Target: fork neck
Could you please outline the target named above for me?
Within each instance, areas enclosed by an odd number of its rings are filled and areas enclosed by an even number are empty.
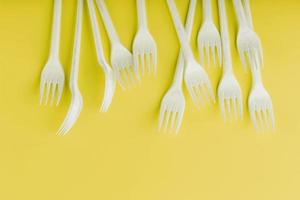
[[[139,28],[142,28],[147,29],[148,27],[147,20],[146,9],[145,0],[137,0],[137,4],[138,20],[138,24]]]
[[[60,35],[61,17],[61,13],[62,1],[60,0],[55,0],[54,3],[53,17],[52,28],[51,44],[50,53],[50,57],[53,59],[59,59],[59,51]]]
[[[204,0],[202,1],[203,3],[203,16],[204,22],[208,22],[213,21],[212,10],[212,5],[211,0]]]
[[[244,7],[241,1],[242,0],[233,0],[234,8],[236,15],[237,20],[240,27],[241,28],[247,28],[248,26],[248,22],[246,18]]]
[[[261,75],[261,71],[260,67],[256,66],[254,66],[250,67],[250,68],[252,76],[252,83],[253,87],[258,87],[263,86],[262,78]]]

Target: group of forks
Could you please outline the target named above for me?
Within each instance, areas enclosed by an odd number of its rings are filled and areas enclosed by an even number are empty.
[[[207,74],[202,66],[210,66],[212,61],[214,66],[218,65],[223,67],[223,73],[217,89],[218,100],[222,114],[224,119],[243,118],[243,108],[242,91],[233,71],[227,18],[226,11],[225,0],[218,0],[220,30],[220,34],[213,20],[212,8],[212,4],[211,0],[202,0],[203,4],[203,22],[199,32],[197,41],[198,45],[199,57],[202,64],[197,63],[190,46],[189,41],[191,34],[197,0],[190,0],[185,28],[181,22],[174,0],[167,0],[168,5],[172,18],[181,46],[173,82],[163,99],[161,104],[159,122],[159,129],[168,130],[172,132],[178,133],[182,122],[185,108],[185,99],[182,87],[183,79],[188,90],[189,94],[196,106],[204,106],[204,104],[211,101],[215,102],[215,98],[213,90]],[[261,70],[263,63],[263,56],[261,42],[254,30],[249,0],[232,0],[239,27],[237,35],[237,47],[241,61],[245,69],[249,66],[252,76],[252,88],[249,95],[248,102],[248,107],[251,119],[256,129],[260,130],[275,129],[275,122],[271,97],[266,90],[262,82],[261,75]]]
[[[141,80],[140,75],[147,71],[155,75],[157,63],[157,48],[154,40],[148,29],[146,13],[145,0],[137,0],[138,22],[138,30],[133,43],[133,54],[122,44],[119,38],[106,7],[104,0],[96,0],[96,5],[100,13],[106,29],[110,42],[111,49],[110,58],[111,66],[105,59],[96,13],[95,4],[94,0],[86,0],[90,18],[98,63],[105,75],[105,87],[104,96],[100,110],[102,112],[107,112],[114,95],[117,81],[123,89]],[[51,95],[51,105],[56,98],[56,104],[59,104],[63,90],[65,79],[63,68],[60,62],[59,55],[60,29],[62,5],[62,0],[54,0],[54,10],[52,30],[52,35],[50,53],[48,61],[41,74],[40,93],[40,104],[47,103]],[[82,109],[83,103],[82,97],[78,85],[79,62],[81,41],[83,4],[83,0],[77,0],[77,13],[72,62],[71,71],[71,75],[69,85],[72,97],[70,106],[67,114],[58,132],[59,135],[66,135],[74,125]]]
[[[191,35],[197,0],[190,0],[188,13],[185,28],[181,22],[175,5],[174,0],[167,0],[170,11],[178,36],[181,46],[173,82],[170,88],[162,100],[159,119],[159,128],[174,130],[177,134],[182,123],[185,107],[185,99],[182,88],[183,80],[194,103],[199,107],[210,101],[216,102],[215,95],[208,76],[202,65],[210,66],[212,61],[213,65],[223,66],[223,74],[218,89],[218,98],[223,117],[231,117],[231,111],[236,116],[243,117],[243,111],[242,94],[239,84],[234,75],[232,67],[225,4],[224,0],[218,0],[221,35],[215,25],[213,18],[211,0],[203,0],[203,10],[204,20],[198,35],[198,46],[201,65],[196,61],[189,43]],[[123,90],[141,80],[141,74],[148,73],[156,74],[157,65],[157,49],[155,41],[148,29],[145,0],[136,0],[137,6],[138,29],[133,42],[132,53],[122,44],[108,12],[104,0],[86,0],[90,18],[98,63],[105,75],[105,87],[104,96],[100,110],[102,112],[107,112],[114,96],[117,81]],[[262,49],[260,40],[254,31],[250,8],[248,0],[233,0],[239,26],[237,38],[237,46],[242,63],[245,67],[250,66],[253,83],[248,102],[249,109],[251,118],[256,128],[262,128],[270,125],[273,129],[275,125],[271,98],[262,84],[260,70],[263,63]],[[63,68],[60,62],[59,52],[62,0],[54,0],[54,9],[51,45],[49,58],[41,74],[40,93],[40,104],[47,104],[51,95],[51,104],[56,100],[57,106],[60,101],[64,87],[65,77]],[[83,102],[78,83],[79,62],[81,41],[83,0],[77,0],[77,13],[70,80],[69,85],[72,97],[68,112],[58,132],[59,136],[67,134],[74,125],[82,110]],[[105,58],[96,13],[95,2],[103,21],[110,41],[111,50],[110,55],[110,65]]]

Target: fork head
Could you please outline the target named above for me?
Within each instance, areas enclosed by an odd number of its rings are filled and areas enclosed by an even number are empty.
[[[133,63],[133,56],[130,51],[121,44],[116,44],[112,46],[111,55],[111,60],[112,66],[116,74],[118,82],[119,82],[120,86],[124,89],[130,84],[130,82],[134,84],[135,82],[134,72]]]
[[[184,75],[184,79],[190,95],[194,103],[195,103],[198,108],[200,104],[204,105],[204,103],[213,100],[214,103],[215,101],[215,96],[208,76],[206,72],[203,67],[193,60],[194,61],[190,61],[186,62],[186,67]]]
[[[116,79],[115,74],[111,68],[112,67],[108,67],[108,64],[105,65],[107,66],[104,71],[105,75],[105,87],[104,96],[100,110],[100,112],[107,112],[109,107],[111,103],[115,92],[116,84]]]
[[[164,124],[164,131],[171,130],[169,131],[174,131],[174,127],[175,129],[175,133],[178,133],[179,130],[181,125],[184,113],[185,107],[185,100],[183,92],[181,88],[173,87],[171,87],[165,95],[162,101],[160,110],[159,123],[159,130],[161,130],[163,126],[163,122]]]
[[[65,118],[57,134],[61,136],[63,136],[67,134],[74,125],[79,116],[82,109],[83,102],[82,97],[79,91],[80,90],[75,90],[73,94],[72,92],[72,98],[70,107],[66,117]]]
[[[222,54],[221,39],[220,34],[217,28],[213,22],[211,21],[208,21],[204,22],[198,34],[198,39],[197,37],[198,43],[198,48],[202,65],[208,64],[206,65],[210,67],[210,64],[211,58],[214,66],[216,66],[218,60],[218,65],[222,67]]]
[[[248,101],[248,105],[251,119],[256,129],[260,130],[264,130],[269,128],[274,129],[275,129],[275,120],[273,110],[272,102],[271,98],[269,94],[263,86],[262,84],[257,84],[252,87],[249,97]]]
[[[49,60],[42,71],[40,85],[40,104],[43,104],[44,101],[46,106],[46,103],[47,105],[49,98],[51,92],[51,105],[52,105],[56,96],[56,105],[58,105],[60,101],[64,85],[65,76],[64,73],[63,68],[62,66],[58,60]],[[46,94],[45,92],[46,89]]]
[[[242,94],[241,89],[239,84],[235,77],[232,73],[224,73],[218,87],[218,97],[221,111],[224,118],[228,117],[230,119],[234,118],[237,119],[239,114],[240,119],[244,118],[243,117],[243,113]],[[233,112],[233,117],[232,115]]]
[[[139,29],[135,37],[133,44],[133,48],[134,66],[136,75],[139,77],[139,68],[143,69],[142,70],[142,74],[146,73],[145,72],[145,67],[147,67],[148,71],[148,73],[152,73],[150,72],[156,73],[157,63],[157,47],[155,41],[152,36],[147,29],[143,28],[142,28],[140,29]]]
[[[245,68],[246,71],[248,65],[250,65],[251,59],[253,57],[258,57],[258,61],[259,66],[263,66],[263,54],[262,47],[260,39],[256,33],[251,29],[247,27],[245,27],[239,29],[237,37],[237,44],[238,52],[244,68]]]

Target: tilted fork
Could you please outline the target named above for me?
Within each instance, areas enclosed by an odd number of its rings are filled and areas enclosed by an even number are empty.
[[[239,112],[240,118],[243,118],[243,113],[242,94],[240,86],[233,72],[232,65],[231,55],[230,50],[230,43],[229,36],[227,19],[226,12],[226,8],[224,0],[218,0],[219,8],[219,14],[221,29],[221,33],[223,53],[223,74],[220,82],[218,88],[218,94],[219,102],[223,117],[226,119],[225,117],[232,118],[232,111],[233,109],[234,116],[237,120]]]
[[[198,34],[198,49],[202,65],[203,65],[207,64],[208,68],[210,66],[210,62],[211,58],[212,58],[214,66],[216,66],[217,60],[217,56],[215,55],[218,55],[218,63],[220,67],[222,64],[222,55],[221,38],[218,30],[213,20],[212,9],[212,4],[211,0],[203,0],[203,22]],[[206,55],[206,63],[205,60],[205,56],[203,55]]]
[[[181,46],[183,54],[185,58],[185,66],[184,79],[190,95],[194,103],[199,107],[199,103],[204,105],[205,99],[208,101],[212,100],[215,101],[215,97],[211,85],[210,81],[207,74],[202,66],[196,61],[189,43],[188,37],[182,24],[175,4],[173,0],[167,0],[169,8],[175,27]]]
[[[135,83],[134,73],[133,60],[133,56],[129,50],[121,43],[114,26],[108,11],[105,4],[104,0],[96,0],[97,5],[101,15],[104,22],[105,27],[109,37],[111,46],[111,63],[114,70],[117,76],[118,81],[120,85],[123,89],[130,84],[129,78],[133,84],[134,83]]]
[[[233,0],[236,15],[238,20],[239,26],[239,28],[237,38],[237,46],[240,58],[245,69],[246,69],[250,62],[251,57],[258,57],[258,62],[259,62],[257,66],[262,66],[263,64],[263,53],[262,49],[261,40],[248,23],[245,15],[245,11],[243,6],[241,0]]]
[[[248,100],[248,105],[251,119],[256,129],[260,130],[264,130],[270,128],[275,129],[275,119],[273,109],[272,101],[271,97],[265,88],[262,81],[260,68],[256,66],[258,64],[257,57],[250,57],[250,67],[252,75],[252,88]],[[243,0],[243,4],[248,24],[251,29],[253,29],[253,23],[250,6],[249,0]]]
[[[163,98],[161,105],[160,111],[159,122],[159,129],[161,129],[164,121],[165,123],[165,131],[169,127],[172,132],[175,125],[175,131],[177,134],[181,125],[184,113],[185,107],[185,98],[183,92],[182,87],[184,68],[184,64],[185,64],[183,55],[181,50],[178,57],[176,69],[173,82],[171,86]],[[186,22],[186,31],[189,38],[191,37],[193,21],[194,17],[196,4],[197,0],[190,0],[189,8],[187,17]],[[171,118],[171,124],[169,122]]]
[[[97,20],[95,12],[95,8],[93,2],[93,0],[87,0],[90,17],[92,28],[94,39],[96,50],[98,62],[99,64],[102,68],[104,72],[105,76],[105,89],[104,96],[100,110],[102,112],[107,112],[108,109],[112,101],[115,92],[116,84],[116,78],[114,73],[112,69],[107,62],[105,58],[102,44],[101,39],[101,37]]]
[[[45,104],[49,103],[48,102],[50,90],[52,94],[51,105],[52,105],[56,95],[57,97],[56,105],[58,105],[60,101],[64,85],[64,81],[65,79],[64,75],[64,71],[59,59],[59,49],[60,35],[61,13],[61,0],[54,0],[54,11],[52,29],[52,34],[50,54],[49,58],[41,74],[40,89],[40,104],[42,104],[45,98]],[[46,94],[44,93],[46,87]]]
[[[156,73],[157,67],[157,47],[155,41],[152,36],[148,29],[146,11],[145,0],[137,0],[138,22],[138,30],[134,39],[133,44],[133,50],[134,62],[135,72],[139,78],[139,69],[141,66],[142,70],[142,74],[144,74],[145,70],[145,66],[147,66],[148,72],[149,73],[154,72],[152,73]]]
[[[64,120],[58,132],[58,135],[66,135],[73,126],[75,123],[82,109],[83,102],[81,94],[78,85],[78,75],[79,69],[80,51],[81,42],[82,24],[82,16],[83,4],[83,0],[77,0],[77,10],[76,27],[74,41],[73,57],[71,71],[70,86],[71,96],[72,94],[71,104],[68,111],[67,115]]]

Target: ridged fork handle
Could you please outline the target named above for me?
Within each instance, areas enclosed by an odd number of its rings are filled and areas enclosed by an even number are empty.
[[[204,21],[211,21],[213,20],[212,9],[212,4],[211,0],[202,0],[203,2],[203,15]]]
[[[74,90],[78,90],[78,75],[79,69],[80,51],[81,42],[82,28],[82,16],[83,0],[77,0],[78,2],[77,14],[76,25],[75,35],[73,53],[72,65],[71,69],[70,86],[71,91]]]
[[[253,21],[252,17],[250,4],[249,0],[243,0],[243,4],[245,12],[245,13],[247,20],[249,26],[253,29],[254,29]]]
[[[111,18],[108,11],[106,6],[104,0],[96,0],[97,5],[101,15],[107,32],[110,40],[111,44],[119,43],[120,41],[114,26]]]
[[[223,69],[225,73],[227,72],[231,73],[232,71],[232,60],[230,48],[230,42],[229,35],[227,18],[226,9],[225,0],[218,0],[219,8],[219,16],[221,31],[221,35],[223,54]]]
[[[184,66],[185,62],[184,57],[182,50],[180,50],[179,56],[177,62],[176,69],[174,77],[173,84],[174,86],[181,87],[183,80]],[[185,28],[186,34],[188,35],[189,41],[191,36],[194,19],[195,11],[197,0],[190,0],[189,8],[186,21]]]
[[[186,61],[189,61],[194,59],[193,53],[191,47],[190,48],[188,37],[185,31],[184,27],[181,22],[180,19],[176,6],[173,0],[167,0],[167,1],[169,8],[173,21],[178,37],[181,45],[182,51]]]
[[[147,18],[146,9],[145,0],[137,0],[137,4],[138,20],[138,24],[139,28],[147,28],[148,24],[147,23]]]
[[[97,58],[99,63],[103,69],[103,70],[108,71],[105,59],[101,37],[100,30],[99,32],[99,27],[96,16],[95,12],[95,8],[93,2],[93,0],[87,0],[88,7],[89,11],[92,28],[94,39],[95,44],[96,48]]]
[[[54,59],[58,60],[59,58],[59,50],[60,36],[61,20],[62,4],[62,0],[54,0],[53,20],[52,25],[52,33],[51,40],[50,55],[50,59]]]
[[[244,8],[242,3],[241,0],[233,0],[234,8],[236,14],[237,20],[238,22],[240,27],[247,27],[248,25],[248,23],[246,17]]]

